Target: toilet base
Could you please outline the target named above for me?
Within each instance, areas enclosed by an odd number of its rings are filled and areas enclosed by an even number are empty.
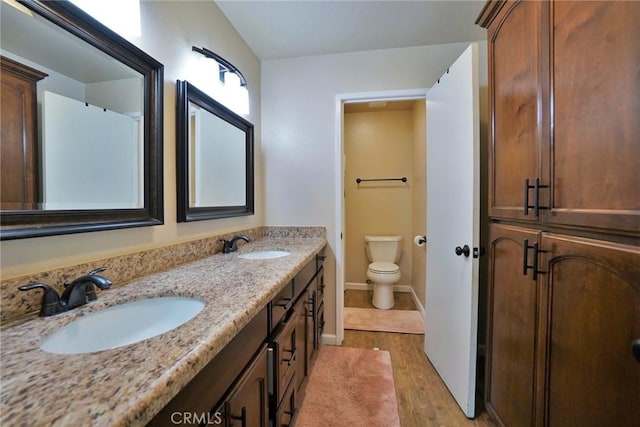
[[[390,309],[394,306],[395,300],[394,301],[393,285],[392,283],[384,284],[375,283],[374,287],[372,303],[376,308],[385,310]]]

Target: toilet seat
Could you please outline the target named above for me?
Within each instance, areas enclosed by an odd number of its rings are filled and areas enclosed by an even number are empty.
[[[393,263],[387,262],[374,262],[369,265],[368,270],[373,273],[380,274],[397,274],[400,270],[399,266]]]

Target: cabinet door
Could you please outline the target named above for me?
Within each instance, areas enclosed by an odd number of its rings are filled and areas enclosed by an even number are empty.
[[[39,176],[37,167],[38,155],[37,132],[37,115],[36,82],[47,75],[5,57],[0,57],[0,112],[0,128],[1,132],[0,143],[0,161],[1,167],[0,210],[30,210],[38,208],[38,180]]]
[[[548,426],[636,426],[640,419],[640,365],[633,356],[630,344],[640,336],[640,248],[566,236],[543,234],[542,241],[543,255],[548,261],[546,267],[547,272],[542,280],[547,310],[542,316],[549,321],[544,329],[548,338],[546,368],[548,375],[545,419]]]
[[[549,223],[575,225],[640,233],[640,71],[640,1],[603,1],[573,2],[559,1],[552,4],[551,12],[552,102],[553,124],[552,143],[546,157],[550,158],[552,187],[551,210],[545,213],[544,220]]]
[[[534,411],[535,389],[536,382],[535,371],[538,297],[539,289],[530,274],[523,275],[524,240],[528,239],[531,244],[537,243],[539,232],[522,228],[490,224],[490,277],[488,295],[488,324],[486,385],[486,405],[489,412],[500,426],[533,426],[535,420]]]
[[[215,416],[225,418],[227,426],[246,427],[246,426],[267,427],[269,419],[268,406],[268,376],[267,349],[266,345],[264,345],[248,368],[243,373],[225,401],[223,407],[224,413],[217,411]]]
[[[508,2],[501,10],[488,29],[490,86],[490,105],[492,121],[490,128],[491,148],[489,159],[489,215],[496,218],[514,218],[532,221],[538,221],[533,212],[524,215],[525,191],[525,180],[529,179],[532,186],[541,173],[539,152],[543,133],[540,108],[542,104],[540,51],[541,47],[541,14],[548,7],[545,2],[524,1],[520,2]],[[527,190],[533,203],[533,190]]]

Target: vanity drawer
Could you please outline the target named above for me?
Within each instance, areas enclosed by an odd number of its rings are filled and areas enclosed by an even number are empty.
[[[297,299],[314,277],[316,273],[316,263],[313,261],[307,263],[303,269],[296,275],[293,281],[294,283],[294,291],[295,289],[294,299]]]
[[[269,333],[272,333],[286,317],[288,312],[293,306],[294,302],[293,281],[290,281],[268,305],[269,313]]]
[[[298,348],[296,328],[300,314],[298,310],[294,310],[291,315],[282,326],[282,328],[276,336],[271,344],[272,350],[272,364],[273,380],[270,390],[275,402],[280,402],[287,386],[294,375],[297,367],[298,358],[303,356],[298,354]]]
[[[288,427],[293,426],[297,417],[298,407],[300,403],[298,401],[297,390],[295,386],[296,381],[295,376],[287,388],[283,396],[283,398],[276,412],[274,425],[280,427]]]

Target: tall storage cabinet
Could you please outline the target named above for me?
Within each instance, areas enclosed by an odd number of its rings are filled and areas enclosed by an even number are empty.
[[[486,408],[500,426],[640,426],[640,363],[632,352],[633,343],[640,338],[640,24],[640,2],[604,2],[526,1],[489,1],[476,22],[488,29],[490,89],[490,134],[489,175],[490,257],[487,332]]]

